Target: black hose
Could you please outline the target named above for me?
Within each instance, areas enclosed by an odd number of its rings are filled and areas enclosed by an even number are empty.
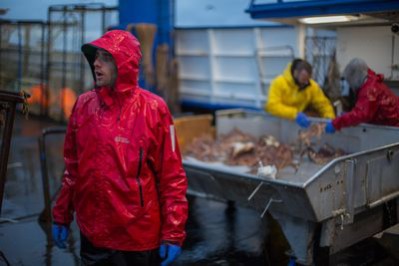
[[[5,262],[7,266],[10,266],[10,264],[5,255],[1,250],[0,252],[0,258]]]

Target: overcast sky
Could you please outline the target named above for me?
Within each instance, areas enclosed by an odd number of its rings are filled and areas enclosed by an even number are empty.
[[[108,6],[117,5],[119,0],[101,0],[103,1],[95,0],[81,0],[77,1],[61,0],[0,0],[0,8],[5,8],[9,9],[6,15],[0,17],[4,19],[32,20],[47,20],[47,10],[50,5],[67,4],[73,4],[78,3],[82,4],[93,3],[104,3]]]
[[[273,24],[260,21],[252,20],[249,14],[244,11],[249,7],[250,0],[175,0],[176,12],[176,20],[175,26],[180,27],[197,27],[220,26],[238,26],[261,25],[268,25]],[[0,17],[6,19],[35,20],[47,20],[47,9],[49,5],[81,3],[79,4],[96,3],[103,3],[108,6],[113,6],[118,5],[118,0],[82,0],[78,1],[58,0],[0,0],[0,8],[8,8],[9,10],[6,15]]]

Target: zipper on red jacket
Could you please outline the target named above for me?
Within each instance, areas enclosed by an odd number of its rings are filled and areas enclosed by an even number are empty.
[[[117,119],[118,123],[120,122],[121,115],[122,111],[122,107],[120,105],[119,112]]]
[[[141,182],[139,177],[140,177],[141,170],[142,164],[143,150],[144,149],[140,148],[139,153],[139,161],[137,174],[136,179],[137,182],[139,187],[140,199],[140,203],[141,207],[144,207],[144,203],[142,187]]]
[[[118,102],[119,112],[117,116],[117,121],[119,124],[120,120],[120,119],[122,111],[122,105],[121,104],[118,96],[116,96],[116,98]]]

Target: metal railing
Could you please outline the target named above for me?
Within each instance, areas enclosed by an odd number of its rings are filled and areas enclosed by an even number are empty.
[[[19,93],[4,91],[0,91],[0,125],[1,137],[0,160],[0,213],[1,215],[2,203],[3,197],[8,163],[8,159],[10,148],[13,127],[15,115],[16,107],[18,103],[23,103],[26,98],[23,93]]]

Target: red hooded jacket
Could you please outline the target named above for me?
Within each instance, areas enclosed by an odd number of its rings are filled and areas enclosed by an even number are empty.
[[[333,126],[338,130],[344,127],[355,126],[361,123],[366,123],[389,126],[399,126],[399,97],[394,94],[383,82],[383,75],[377,75],[369,68],[366,82],[361,86],[357,93],[357,98],[355,106],[351,111],[339,117],[335,118],[332,122]]]
[[[93,70],[96,48],[102,48],[112,54],[116,63],[118,75],[113,89],[106,87],[97,88],[81,95],[75,104],[68,126],[64,148],[64,158],[66,166],[61,192],[53,209],[54,223],[69,225],[73,218],[73,212],[76,211],[76,219],[81,231],[95,246],[117,250],[136,251],[150,250],[159,247],[161,241],[167,241],[181,245],[185,237],[185,223],[187,218],[188,204],[186,199],[187,179],[184,171],[171,116],[165,102],[159,97],[138,87],[137,81],[141,55],[139,42],[129,32],[117,30],[108,32],[102,37],[81,47]]]

